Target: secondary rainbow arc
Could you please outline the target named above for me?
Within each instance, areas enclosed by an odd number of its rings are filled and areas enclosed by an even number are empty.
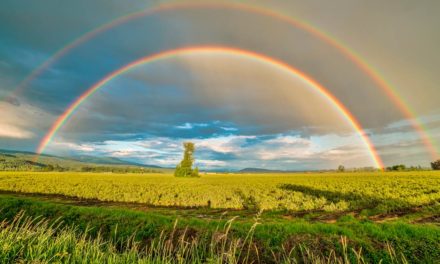
[[[68,44],[58,51],[33,71],[20,83],[15,91],[17,93],[29,85],[29,83],[71,50],[104,31],[137,18],[146,16],[169,10],[196,8],[226,8],[239,10],[267,16],[284,22],[307,32],[318,39],[333,47],[350,60],[373,80],[382,90],[408,120],[419,136],[432,158],[437,158],[439,154],[430,137],[422,123],[417,120],[416,115],[407,102],[398,93],[373,66],[369,65],[367,60],[336,38],[304,21],[290,17],[290,16],[261,7],[248,5],[243,3],[180,3],[162,4],[156,7],[141,11],[128,14],[111,21],[81,36]]]
[[[36,151],[38,155],[42,154],[45,149],[57,132],[81,104],[107,83],[120,75],[129,71],[137,66],[183,54],[202,53],[202,52],[209,53],[221,52],[231,54],[252,58],[258,61],[265,62],[284,70],[297,77],[298,77],[326,99],[353,128],[359,135],[368,150],[375,165],[379,168],[383,168],[384,166],[382,161],[370,139],[365,133],[357,119],[351,113],[340,101],[323,86],[306,74],[284,62],[268,56],[251,51],[236,48],[219,46],[192,46],[176,49],[163,51],[158,53],[147,56],[132,62],[112,72],[89,88],[74,101],[57,119],[53,124],[50,129],[41,141]]]

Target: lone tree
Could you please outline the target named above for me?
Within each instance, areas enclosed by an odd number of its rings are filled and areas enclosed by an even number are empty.
[[[440,159],[438,160],[437,160],[433,162],[431,162],[431,166],[433,170],[440,170]]]
[[[195,146],[194,143],[190,142],[185,142],[183,143],[184,149],[184,153],[183,160],[176,167],[174,175],[177,177],[199,177],[198,170],[198,168],[192,169],[192,166],[194,161],[193,154],[195,150]]]
[[[345,166],[341,165],[339,165],[337,170],[339,171],[337,172],[345,172]]]

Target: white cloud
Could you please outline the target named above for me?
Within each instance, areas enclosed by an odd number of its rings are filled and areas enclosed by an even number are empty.
[[[255,139],[257,136],[249,136],[233,135],[228,136],[223,136],[204,139],[197,139],[191,140],[200,148],[205,148],[213,150],[217,152],[226,153],[233,152],[237,152],[241,147],[245,143],[246,139]]]
[[[184,123],[186,124],[175,126],[175,127],[179,129],[192,129],[194,126],[193,125],[189,123]]]
[[[39,128],[47,126],[48,120],[53,116],[35,107],[28,104],[12,104],[4,101],[0,103],[0,137],[8,138],[27,139],[35,137],[35,133],[34,130],[38,130]]]
[[[175,126],[175,128],[182,129],[192,129],[196,127],[206,127],[209,125],[205,123],[191,123],[187,122],[182,125]]]
[[[5,123],[0,123],[0,137],[13,138],[21,139],[30,138],[34,137],[34,133],[31,132],[23,129],[17,126]]]
[[[189,139],[177,139],[165,137],[127,141],[107,141],[96,143],[79,144],[67,143],[54,143],[51,148],[69,148],[73,151],[88,151],[101,156],[111,156],[142,163],[169,167],[173,167],[182,159],[182,142],[191,141],[196,144],[196,165],[204,169],[217,168],[229,168],[237,169],[247,167],[262,167],[278,169],[312,169],[333,168],[340,164],[348,166],[367,166],[372,165],[365,161],[370,160],[369,154],[360,140],[354,140],[352,135],[336,138],[338,136],[306,139],[298,136],[278,134],[280,135],[252,136],[234,135],[213,137],[204,139],[197,138]],[[322,144],[324,140],[332,140],[332,143]]]
[[[206,168],[221,167],[226,167],[228,166],[227,162],[218,160],[209,160],[199,159],[197,160],[196,161],[196,166],[198,166]]]
[[[233,132],[234,130],[234,132],[239,130],[237,128],[229,127],[219,127],[225,131],[229,131]]]
[[[54,143],[53,141],[50,148],[53,149],[67,149],[71,151],[90,152],[92,152],[97,150],[96,146],[95,146],[91,144],[79,144],[68,142],[59,142],[55,141]]]

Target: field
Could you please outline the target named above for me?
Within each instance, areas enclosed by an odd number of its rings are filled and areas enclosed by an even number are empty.
[[[2,262],[28,261],[51,262],[88,262],[111,263],[135,262],[142,263],[173,262],[191,259],[191,262],[235,263],[239,262],[316,263],[322,262],[339,263],[362,263],[382,261],[386,263],[436,263],[440,258],[440,229],[438,225],[440,210],[440,173],[434,172],[268,174],[206,174],[199,178],[176,178],[169,174],[128,174],[61,172],[0,172],[0,202],[2,226],[0,237]],[[48,254],[36,254],[49,248]]]
[[[53,260],[64,262],[122,263],[127,262],[149,263],[176,262],[190,259],[194,262],[230,263],[253,262],[276,263],[365,263],[382,261],[386,263],[437,263],[440,259],[440,204],[440,172],[428,172],[265,174],[205,174],[198,178],[176,178],[169,174],[134,174],[55,172],[0,172],[0,203],[2,226],[0,233],[0,256],[11,263],[22,260],[49,263]],[[47,247],[52,248],[49,254],[35,254]]]
[[[328,173],[306,174],[212,174],[204,175],[200,178],[177,178],[169,174],[130,174],[76,173],[69,172],[57,173],[2,172],[0,176],[0,189],[17,192],[47,194],[59,194],[71,197],[94,199],[105,201],[140,203],[157,206],[194,207],[208,207],[218,209],[244,209],[290,211],[305,211],[320,210],[330,212],[364,209],[375,209],[382,212],[387,212],[402,208],[430,205],[440,200],[440,173],[432,172],[378,173]]]

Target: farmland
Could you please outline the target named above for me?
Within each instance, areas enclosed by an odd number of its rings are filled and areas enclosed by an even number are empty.
[[[428,205],[438,202],[440,198],[440,173],[434,172],[374,173],[326,173],[304,174],[212,174],[204,175],[200,178],[176,178],[168,174],[131,174],[75,173],[70,172],[56,173],[10,172],[1,172],[0,177],[0,189],[14,192],[48,194],[58,194],[66,196],[106,201],[139,203],[156,206],[193,207],[208,207],[218,209],[245,209],[287,211],[311,211],[318,210],[332,212],[363,209],[367,208],[385,212],[392,211],[396,209]]]
[[[0,257],[9,264],[15,261],[62,262],[82,262],[118,263],[127,262],[150,263],[171,263],[190,260],[195,263],[237,263],[246,262],[291,263],[365,263],[382,261],[386,263],[434,263],[440,259],[439,250],[440,172],[417,172],[321,173],[204,174],[199,178],[179,178],[166,173],[134,174],[62,172],[0,172],[0,208],[1,212]]]

